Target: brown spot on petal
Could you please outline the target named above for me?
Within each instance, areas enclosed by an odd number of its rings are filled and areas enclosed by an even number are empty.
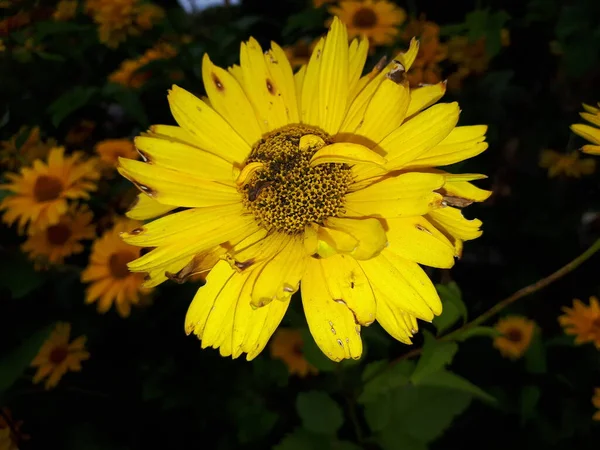
[[[375,72],[379,72],[383,70],[387,64],[387,56],[384,55],[376,64],[374,67],[373,71]]]
[[[241,271],[245,270],[254,264],[255,260],[253,258],[246,261],[241,262],[239,261],[235,261],[234,265]]]
[[[136,148],[136,149],[138,153],[141,157],[144,162],[151,162],[149,155],[143,151],[138,148]]]
[[[266,82],[267,90],[268,90],[270,94],[275,95],[276,93],[275,87],[270,79],[267,79]]]
[[[461,208],[466,207],[472,204],[473,200],[455,196],[443,196],[443,201],[446,205]]]
[[[213,82],[214,83],[216,88],[220,91],[224,91],[224,86],[218,76],[214,73],[211,74]]]
[[[145,229],[143,227],[139,227],[130,231],[129,234],[134,235],[138,235],[144,231]]]
[[[419,224],[416,224],[415,227],[418,230],[427,233],[432,234],[431,231]]]

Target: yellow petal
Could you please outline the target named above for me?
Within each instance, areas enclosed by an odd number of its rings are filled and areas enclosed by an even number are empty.
[[[236,186],[243,186],[247,184],[255,173],[259,170],[264,169],[264,163],[260,162],[252,162],[245,165],[239,174],[236,180]]]
[[[283,98],[287,113],[288,123],[299,123],[298,101],[293,72],[290,64],[282,48],[274,42],[271,42],[271,49],[265,55],[265,60],[269,70],[276,84],[280,87],[280,91]]]
[[[306,73],[306,65],[303,65],[294,75],[294,83],[296,91],[297,103],[298,111],[299,117],[301,113],[301,107],[302,89],[304,81],[304,77]]]
[[[363,326],[367,326],[374,322],[376,309],[375,299],[368,279],[359,264],[353,257],[346,255],[336,255],[322,260],[321,260],[324,276],[330,295],[336,302],[344,304],[353,312],[356,322]]]
[[[133,183],[143,192],[159,202],[168,205],[190,207],[199,207],[223,204],[230,204],[240,202],[240,195],[234,187],[228,185],[206,180],[166,168],[137,161],[119,158],[118,172]]]
[[[326,356],[335,361],[340,361],[347,358],[359,359],[362,353],[362,343],[360,335],[360,325],[355,323],[353,314],[345,304],[335,302],[329,293],[320,260],[310,259],[301,286],[303,307],[310,331],[317,344]]]
[[[374,164],[380,166],[384,166],[387,160],[363,145],[347,142],[339,142],[323,147],[314,154],[311,159],[311,166],[328,163],[343,163],[353,165],[358,163],[369,164]]]
[[[155,133],[173,137],[187,143],[191,140],[194,145],[206,151],[217,155],[230,162],[237,164],[243,163],[249,154],[251,149],[250,145],[216,112],[209,106],[192,94],[177,86],[173,86],[172,90],[167,94],[172,114],[185,133],[180,132],[174,127],[160,125],[152,127],[151,131]]]
[[[349,48],[349,66],[348,87],[348,91],[352,92],[355,88],[362,74],[368,53],[369,47],[369,40],[365,37],[361,37],[353,40]]]
[[[320,113],[318,96],[320,92],[319,87],[319,79],[322,61],[323,51],[325,43],[325,39],[321,38],[315,47],[312,53],[305,71],[300,70],[299,74],[298,82],[302,81],[302,85],[300,99],[300,110],[301,122],[310,125],[319,126],[319,115]],[[303,75],[299,75],[301,71]]]
[[[423,217],[417,216],[418,217],[387,219],[387,236],[389,244],[388,251],[397,255],[404,259],[428,266],[440,268],[451,268],[454,264],[455,249],[453,245],[445,236]]]
[[[423,320],[431,321],[435,315],[439,315],[442,309],[441,302],[435,288],[423,270],[416,263],[404,259],[384,249],[381,254],[374,258],[359,262],[368,278],[378,298],[380,293],[388,299],[397,309],[411,314]]]
[[[588,125],[582,124],[575,124],[570,127],[572,131],[576,134],[593,143],[593,144],[600,145],[600,129]]]
[[[411,339],[417,331],[416,318],[405,311],[395,302],[375,288],[374,291],[376,296],[377,310],[376,315],[377,321],[387,333],[399,341],[409,345],[413,343]]]
[[[325,221],[325,227],[331,230],[343,232],[353,237],[357,242],[357,246],[347,253],[356,259],[366,259],[371,258],[380,252],[387,244],[387,238],[383,226],[379,220],[372,218],[361,218],[357,219],[351,218],[330,218]]]
[[[317,245],[314,251],[309,252],[310,256],[316,254],[323,258],[327,258],[339,253],[350,253],[358,247],[358,240],[351,235],[343,231],[336,230],[321,226],[319,225],[317,235]]]
[[[434,191],[442,187],[445,181],[443,175],[438,174],[413,172],[398,175],[373,184],[365,188],[346,195],[346,208],[348,216],[375,216],[387,218],[422,215],[441,205],[442,196]]]
[[[125,215],[130,218],[136,220],[146,220],[155,218],[163,215],[176,208],[174,207],[176,206],[164,205],[144,194],[140,193],[130,208]]]
[[[585,145],[580,149],[585,153],[595,155],[600,155],[600,145]]]
[[[421,87],[410,90],[410,103],[407,111],[405,116],[410,117],[419,112],[432,105],[442,98],[445,93],[447,83],[444,81],[439,83]]]
[[[396,59],[399,60],[404,67],[407,72],[412,66],[418,54],[420,45],[418,40],[413,37],[410,42],[408,50],[396,56]]]
[[[583,119],[589,122],[598,127],[600,127],[600,115],[598,114],[593,114],[585,112],[583,112],[579,114]]]
[[[471,183],[464,181],[456,181],[450,178],[447,178],[443,190],[445,196],[451,196],[478,202],[482,202],[486,200],[491,196],[492,192],[477,187]]]
[[[590,105],[584,104],[582,104],[582,106],[586,112],[593,114],[597,114],[600,113],[600,109]],[[598,105],[599,107],[600,105],[600,104]]]
[[[139,136],[134,139],[135,145],[145,162],[163,167],[208,180],[217,180],[231,183],[234,179],[234,168],[231,163],[216,155],[180,142],[165,140],[166,139],[144,136]]]
[[[205,89],[210,100],[212,106],[237,132],[249,145],[253,145],[261,138],[262,132],[254,111],[242,88],[234,77],[225,70],[213,64],[207,54],[205,53],[202,64],[202,73]]]
[[[459,209],[451,207],[445,207],[433,211],[428,214],[427,217],[438,229],[449,235],[462,240],[470,240],[478,238],[483,233],[480,229],[482,222],[477,219],[468,220],[462,215],[462,211]]]

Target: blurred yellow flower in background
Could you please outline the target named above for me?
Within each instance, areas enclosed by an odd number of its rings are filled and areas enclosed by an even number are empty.
[[[595,391],[592,400],[593,405],[599,410],[593,414],[593,420],[600,421],[600,388],[595,388]]]
[[[95,238],[95,226],[92,224],[93,214],[85,205],[78,206],[73,204],[67,213],[61,216],[59,222],[43,230],[30,235],[26,241],[22,246],[22,250],[28,254],[29,258],[37,262],[43,267],[47,264],[59,264],[63,263],[65,258],[71,255],[80,253],[85,249],[80,241]]]
[[[61,21],[67,21],[75,17],[77,11],[78,5],[78,0],[61,0],[57,5],[52,17],[54,20]]]
[[[422,84],[432,84],[439,83],[442,78],[441,69],[438,64],[447,58],[447,47],[439,41],[439,37],[440,27],[433,22],[427,21],[423,18],[412,18],[405,29],[402,35],[402,40],[409,41],[415,37],[419,39],[419,52],[413,64],[407,74],[411,87],[416,87]]]
[[[90,358],[90,354],[85,348],[86,336],[81,336],[70,342],[71,325],[67,323],[59,323],[42,346],[31,364],[32,367],[38,367],[32,382],[36,384],[46,378],[45,389],[50,389],[56,386],[63,376],[69,371],[73,371],[77,372],[81,370],[81,362]]]
[[[89,192],[96,190],[96,181],[99,177],[96,158],[85,160],[82,153],[76,152],[71,155],[65,156],[63,147],[56,147],[51,149],[46,162],[39,160],[34,161],[33,166],[21,168],[20,173],[6,173],[9,184],[1,185],[0,189],[5,189],[12,192],[0,202],[0,210],[5,210],[2,219],[8,225],[18,222],[19,233],[24,233],[27,226],[30,234],[43,230],[50,226],[58,223],[61,216],[68,211],[68,200],[89,198]]]
[[[141,287],[144,280],[144,273],[131,273],[126,265],[140,256],[141,248],[126,244],[120,237],[121,233],[128,232],[133,233],[142,226],[141,222],[125,219],[118,219],[112,229],[108,230],[98,239],[94,242],[88,267],[82,272],[81,281],[91,284],[87,287],[85,302],[89,304],[96,302],[98,313],[106,313],[114,304],[119,315],[124,318],[130,316],[131,306],[139,303],[141,294],[146,294],[150,291]]]
[[[401,8],[389,1],[385,0],[348,0],[340,2],[338,6],[333,6],[329,8],[330,14],[336,16],[347,26],[348,38],[351,39],[358,36],[368,38],[371,46],[392,44],[398,36],[400,32],[398,28],[406,19],[406,12]]]
[[[164,17],[164,13],[163,9],[155,5],[147,3],[142,3],[138,0],[86,0],[86,10],[92,17],[98,26],[99,40],[110,47],[116,47],[130,36],[139,35],[142,31],[151,29],[154,25]]]
[[[515,360],[523,356],[529,347],[535,330],[535,322],[520,316],[508,316],[501,319],[495,324],[495,329],[502,334],[494,338],[493,344],[500,352],[504,357]]]
[[[107,139],[96,144],[95,149],[101,160],[105,164],[113,167],[117,165],[119,157],[134,159],[140,158],[131,139]]]
[[[580,178],[585,175],[589,175],[595,172],[596,166],[596,161],[591,158],[581,158],[579,152],[562,153],[549,149],[545,149],[540,154],[539,164],[541,168],[548,169],[548,177],[553,178],[562,175],[575,178]]]
[[[307,361],[303,353],[303,339],[300,331],[296,329],[280,328],[275,333],[269,345],[271,357],[274,359],[281,359],[286,365],[290,374],[296,374],[301,377],[305,377],[310,374],[317,374],[318,370]]]
[[[293,45],[284,47],[283,49],[293,69],[301,66],[307,64],[314,48],[318,44],[319,38],[312,41],[305,39],[299,40]]]
[[[118,69],[109,76],[109,81],[127,87],[135,89],[141,87],[151,76],[151,71],[140,71],[141,68],[153,61],[172,58],[177,55],[177,50],[169,44],[161,43],[152,48],[148,49],[143,55],[136,59],[130,59],[123,61]]]
[[[29,436],[22,433],[21,429],[23,422],[22,420],[17,421],[13,419],[11,411],[7,408],[2,408],[0,411],[0,450],[19,450],[19,444],[23,441],[28,440]]]
[[[589,307],[578,299],[574,299],[572,308],[564,307],[562,309],[565,314],[560,316],[558,319],[566,334],[575,336],[575,344],[582,344],[590,342],[594,344],[600,350],[600,303],[596,297],[592,296],[589,300],[590,302]]]
[[[54,139],[42,140],[40,134],[40,127],[35,127],[30,129],[27,127],[21,127],[19,131],[8,140],[0,142],[0,165],[7,170],[16,170],[22,165],[26,166],[31,164],[35,159],[45,159],[51,148],[56,146],[56,142]],[[17,142],[23,139],[24,133],[27,133],[27,138],[21,143]]]
[[[585,111],[580,113],[581,117],[593,125],[583,124],[575,124],[571,125],[571,130],[593,144],[589,145],[585,145],[580,149],[584,152],[589,154],[600,155],[600,103],[598,103],[598,108],[586,104],[582,104]]]

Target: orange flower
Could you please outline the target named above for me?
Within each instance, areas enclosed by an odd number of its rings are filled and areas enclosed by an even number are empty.
[[[296,374],[301,377],[305,377],[310,374],[317,374],[318,370],[308,362],[305,358],[302,350],[303,344],[302,336],[299,330],[293,329],[280,328],[275,333],[270,343],[270,349],[271,357],[275,359],[281,359],[286,365],[290,374]]]
[[[440,29],[438,25],[423,18],[418,19],[413,18],[406,28],[402,36],[403,40],[408,41],[415,37],[419,39],[420,46],[416,59],[407,74],[411,87],[416,87],[422,84],[435,84],[441,82],[441,69],[438,64],[447,58],[447,47],[440,42],[439,37]]]
[[[140,88],[151,76],[151,71],[140,71],[141,68],[153,61],[163,59],[168,59],[176,56],[177,50],[169,44],[161,43],[149,49],[140,57],[136,59],[129,59],[122,62],[120,67],[109,76],[109,81],[127,87],[135,89]]]
[[[96,145],[95,150],[100,157],[101,161],[110,166],[115,167],[118,163],[118,158],[121,157],[132,159],[138,159],[139,155],[133,143],[130,139],[109,139],[100,142]]]
[[[581,344],[589,342],[593,343],[600,350],[600,304],[597,297],[593,296],[589,298],[591,304],[587,306],[578,299],[574,299],[573,304],[573,308],[563,307],[564,314],[558,318],[559,322],[563,327],[566,334],[572,335],[576,335],[575,344]]]
[[[495,326],[496,330],[500,332],[500,336],[496,337],[493,343],[494,347],[498,349],[503,356],[514,360],[522,357],[529,347],[535,330],[535,323],[523,317],[515,316],[509,316],[499,320]]]

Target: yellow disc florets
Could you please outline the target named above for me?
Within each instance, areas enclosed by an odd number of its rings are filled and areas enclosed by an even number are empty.
[[[259,224],[267,229],[292,234],[302,233],[306,225],[310,223],[322,224],[327,218],[339,216],[343,211],[344,198],[352,178],[350,169],[346,164],[328,163],[311,166],[311,158],[322,147],[332,143],[330,136],[319,129],[304,125],[290,125],[272,132],[255,144],[246,164],[258,163],[259,168],[252,174],[250,179],[240,189],[245,207],[254,214]],[[310,145],[301,145],[302,136],[314,136]]]

